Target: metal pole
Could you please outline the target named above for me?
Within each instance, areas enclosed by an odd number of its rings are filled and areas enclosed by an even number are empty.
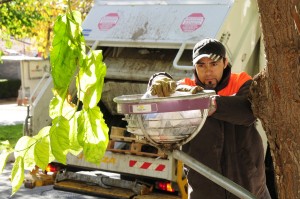
[[[195,159],[183,152],[178,150],[174,150],[172,153],[174,158],[181,161],[188,166],[202,175],[214,182],[238,197],[244,199],[253,199],[257,198],[247,190],[215,171],[201,163]]]
[[[178,61],[179,61],[184,51],[186,46],[186,42],[183,42],[177,53],[175,59],[174,57],[173,66],[174,68],[180,70],[193,70],[194,68],[194,66],[192,65],[186,66],[188,65],[182,66],[184,65],[178,65]]]

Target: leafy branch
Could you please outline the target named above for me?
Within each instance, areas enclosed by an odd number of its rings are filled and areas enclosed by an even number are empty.
[[[52,89],[54,96],[49,105],[49,114],[52,119],[52,125],[43,128],[34,137],[24,136],[19,139],[13,151],[9,146],[9,142],[4,144],[8,150],[3,150],[0,156],[0,173],[2,173],[6,165],[7,157],[14,151],[15,161],[12,171],[12,196],[20,188],[24,180],[24,174],[25,170],[32,170],[37,166],[44,170],[50,162],[55,160],[67,165],[66,155],[69,153],[77,155],[82,151],[85,160],[100,165],[100,161],[104,154],[108,143],[108,128],[103,118],[103,115],[97,105],[100,100],[106,72],[106,66],[102,61],[102,50],[91,51],[87,55],[84,38],[82,34],[81,23],[81,13],[69,10],[66,14],[57,18],[54,27],[54,37],[50,54],[51,70],[54,85]],[[70,101],[70,86],[74,80],[76,83],[78,101],[75,105]],[[82,110],[78,108],[79,101],[82,103]]]

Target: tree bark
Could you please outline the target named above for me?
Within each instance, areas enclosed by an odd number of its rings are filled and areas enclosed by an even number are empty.
[[[275,174],[278,196],[280,199],[286,198],[293,199],[300,198],[300,116],[300,53],[299,16],[299,0],[276,0],[272,1],[266,0],[257,0],[261,19],[261,24],[266,54],[267,63],[266,68],[255,77],[254,82],[251,88],[252,107],[255,115],[260,118],[268,139],[275,169]]]

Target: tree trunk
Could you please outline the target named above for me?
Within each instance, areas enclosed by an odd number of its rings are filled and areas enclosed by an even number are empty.
[[[257,0],[261,19],[261,23],[266,54],[267,65],[264,71],[257,75],[251,89],[251,93],[253,102],[253,110],[255,115],[261,119],[263,127],[266,132],[270,146],[272,156],[275,169],[275,177],[279,199],[287,198],[292,199],[300,198],[300,116],[300,33],[299,35],[300,21],[299,11],[300,5],[299,0],[276,0],[272,1],[266,0]]]

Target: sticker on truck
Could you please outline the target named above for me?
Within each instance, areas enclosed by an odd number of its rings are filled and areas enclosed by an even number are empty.
[[[188,16],[189,17],[184,18],[183,22],[181,23],[180,27],[183,32],[192,32],[200,28],[202,25],[205,19],[204,15],[201,13],[193,13]]]
[[[114,27],[117,23],[119,19],[119,17],[118,13],[110,13],[101,18],[98,24],[98,29],[101,31],[107,31]]]

